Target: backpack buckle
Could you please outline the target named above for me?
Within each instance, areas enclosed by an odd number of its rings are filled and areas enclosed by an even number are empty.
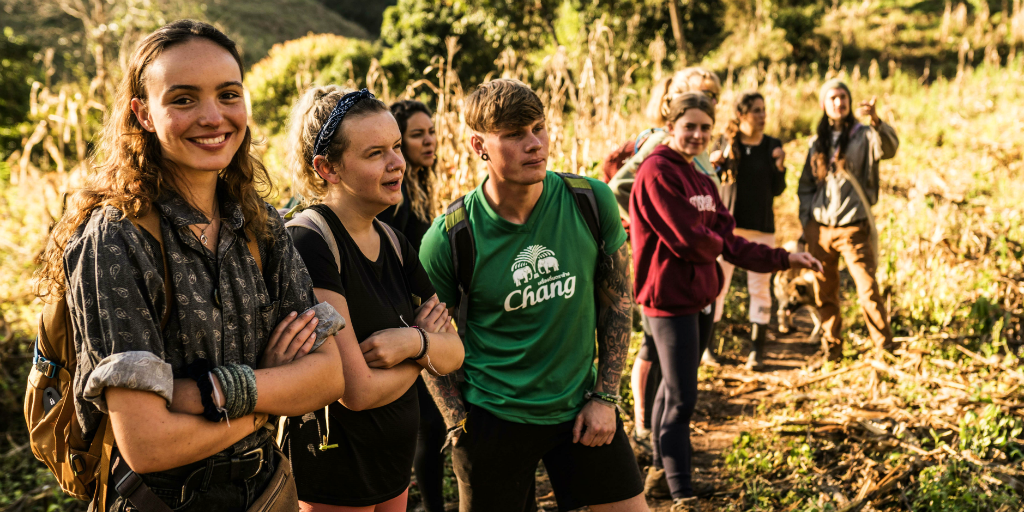
[[[43,374],[47,378],[55,378],[60,369],[63,367],[51,361],[40,355],[39,355],[34,363],[35,363],[35,368]]]

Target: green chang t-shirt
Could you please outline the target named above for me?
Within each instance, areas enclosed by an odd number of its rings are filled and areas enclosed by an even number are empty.
[[[526,224],[519,225],[500,218],[484,197],[482,184],[467,195],[464,201],[477,252],[469,299],[464,368],[466,379],[461,389],[464,400],[507,421],[534,424],[554,424],[572,420],[583,406],[584,394],[595,385],[596,320],[594,282],[598,247],[568,187],[556,173],[547,172],[542,193]],[[455,305],[460,297],[443,216],[437,218],[423,239],[419,255],[441,301]],[[595,193],[600,214],[601,233],[608,255],[617,251],[626,240],[612,192],[605,183],[587,177]]]

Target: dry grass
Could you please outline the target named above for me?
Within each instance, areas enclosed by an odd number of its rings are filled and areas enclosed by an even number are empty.
[[[742,90],[758,88],[765,96],[769,114],[768,132],[789,141],[786,146],[789,189],[775,204],[780,240],[798,237],[795,190],[807,147],[807,136],[818,119],[817,90],[823,80],[834,75],[847,79],[857,100],[877,96],[883,118],[894,126],[902,141],[896,159],[882,163],[882,195],[874,211],[881,231],[880,281],[891,298],[894,325],[907,342],[908,358],[935,351],[949,338],[1006,366],[1018,366],[1024,299],[1024,219],[1021,138],[1024,128],[1024,57],[999,65],[992,58],[975,70],[970,64],[969,49],[987,47],[966,43],[957,75],[930,82],[889,62],[827,72],[826,76],[799,75],[796,68],[777,64],[738,70],[726,80],[719,119],[726,120],[731,99]],[[60,214],[62,194],[80,185],[86,174],[85,149],[106,109],[99,99],[108,87],[94,83],[92,87],[61,85],[35,87],[32,120],[37,128],[23,148],[0,165],[0,173],[10,172],[10,181],[0,181],[0,263],[0,353],[20,362],[38,307],[30,277],[52,221]],[[632,83],[630,70],[618,69],[609,49],[611,32],[599,25],[582,28],[587,51],[571,52],[559,47],[535,66],[513,51],[504,54],[493,76],[514,77],[541,84],[536,90],[546,105],[551,144],[550,169],[595,175],[602,156],[650,126],[640,113],[649,96],[649,85]],[[463,107],[468,89],[448,65],[458,48],[457,40],[448,40],[446,55],[436,57],[426,77],[402,87],[391,83],[375,64],[364,82],[386,101],[432,93],[439,140],[440,205],[474,188],[484,176],[482,162],[470,151]],[[927,405],[927,400],[965,400],[997,394],[1004,401],[1019,400],[1020,389],[994,379],[986,388],[984,364],[957,365],[965,392],[919,394],[905,384],[851,371],[844,379],[848,388],[905,409]],[[1014,15],[997,26],[1013,41],[1024,41],[1024,10],[1013,0]],[[951,38],[969,33],[974,27],[960,22],[956,3],[943,25]],[[917,358],[901,362],[885,361],[886,367],[908,372],[926,363]],[[0,402],[7,406],[16,404],[18,385],[5,383]],[[816,416],[840,414],[841,402],[822,402]],[[969,409],[960,408],[942,420],[957,425]],[[854,320],[850,338],[856,344],[861,332],[851,307],[846,310]],[[280,138],[269,133],[267,153],[279,151]],[[279,190],[288,194],[288,176],[278,176]],[[856,18],[854,11],[833,14]]]

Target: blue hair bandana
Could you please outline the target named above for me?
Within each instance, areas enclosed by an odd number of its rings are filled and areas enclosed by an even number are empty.
[[[347,112],[358,102],[366,98],[375,99],[374,95],[365,88],[359,91],[346,94],[340,99],[332,111],[329,117],[319,130],[314,145],[314,160],[316,156],[325,156],[332,140],[335,135],[340,124]]]

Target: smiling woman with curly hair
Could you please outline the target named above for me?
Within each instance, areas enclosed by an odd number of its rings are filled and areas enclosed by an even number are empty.
[[[112,461],[120,460],[141,477],[146,496],[177,510],[246,511],[288,464],[274,447],[270,430],[263,427],[269,415],[300,415],[334,401],[343,393],[344,383],[332,333],[316,332],[318,318],[306,310],[316,304],[312,283],[277,214],[260,196],[258,186],[267,184],[267,173],[253,155],[242,81],[244,68],[234,42],[209,24],[184,19],[165,26],[146,37],[132,55],[112,106],[98,153],[106,159],[97,165],[90,184],[71,199],[67,212],[55,228],[43,257],[39,286],[47,299],[65,294],[71,314],[78,364],[74,385],[75,410],[86,440],[95,439],[106,413],[116,446]],[[123,510],[141,496],[136,491],[120,497],[110,484],[106,497],[109,510]]]

